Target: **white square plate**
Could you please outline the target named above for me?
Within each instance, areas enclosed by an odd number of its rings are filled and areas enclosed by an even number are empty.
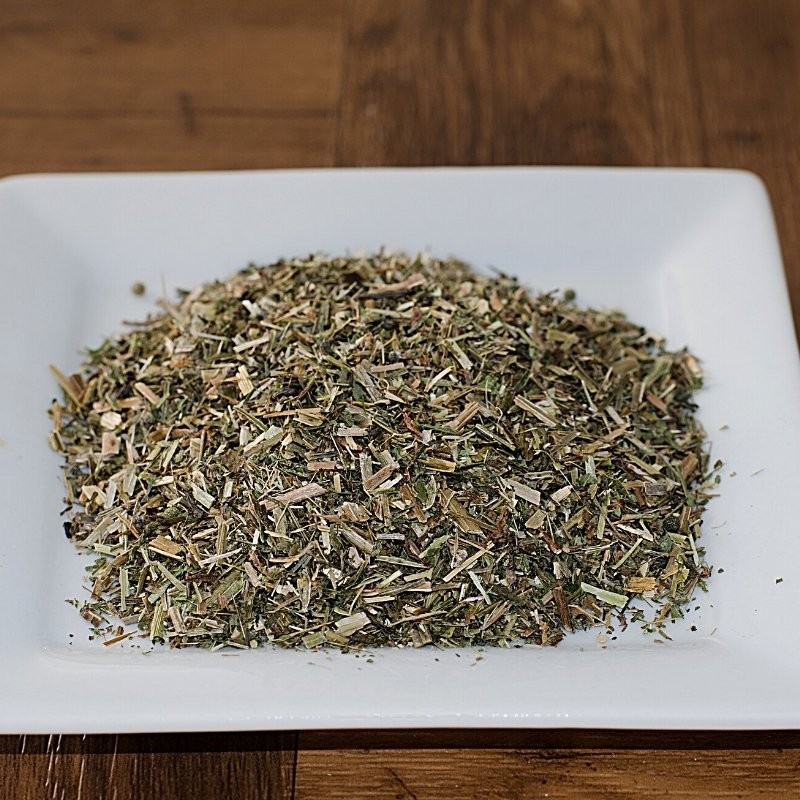
[[[800,525],[794,502],[800,495],[800,370],[777,239],[767,196],[758,178],[731,171],[512,168],[504,169],[382,170],[21,177],[0,181],[0,328],[2,332],[0,416],[0,606],[3,610],[0,680],[0,732],[71,732],[445,726],[668,728],[783,728],[800,726],[798,609],[800,605]],[[703,541],[716,571],[696,610],[670,627],[671,641],[659,644],[633,626],[602,650],[591,633],[568,637],[557,648],[473,651],[377,650],[372,661],[341,653],[267,650],[230,654],[110,647],[88,641],[86,625],[63,599],[80,595],[83,564],[62,532],[59,460],[47,447],[47,405],[57,391],[46,365],[77,369],[80,349],[121,328],[121,320],[143,318],[160,292],[227,275],[248,264],[320,250],[336,254],[382,246],[460,256],[481,269],[497,265],[537,289],[574,287],[581,303],[621,308],[677,347],[687,344],[703,359],[709,380],[698,399],[716,456],[726,461],[719,497],[708,510]],[[138,299],[129,291],[134,280],[146,283],[149,295]]]

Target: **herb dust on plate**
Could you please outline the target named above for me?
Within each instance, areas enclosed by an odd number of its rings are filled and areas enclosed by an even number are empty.
[[[53,369],[65,396],[51,405],[53,448],[63,455],[69,538],[92,557],[88,600],[75,603],[100,635],[121,639],[138,627],[154,641],[179,646],[254,648],[267,642],[289,647],[435,646],[556,644],[571,630],[639,621],[652,631],[678,615],[710,573],[699,543],[702,514],[715,480],[692,395],[702,384],[698,360],[686,350],[674,351],[620,313],[581,308],[572,293],[532,295],[511,276],[480,277],[459,261],[381,252],[369,257],[310,256],[245,269],[228,280],[201,285],[126,332],[89,351],[80,372],[69,377]]]

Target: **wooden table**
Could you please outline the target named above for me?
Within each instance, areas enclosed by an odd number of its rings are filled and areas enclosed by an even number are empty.
[[[0,5],[0,174],[42,171],[217,169],[361,165],[561,164],[726,166],[754,170],[765,179],[775,205],[795,317],[800,322],[800,8],[798,0],[586,0],[435,2],[252,0],[140,0],[129,4],[107,0],[1,0]],[[683,798],[800,797],[800,733],[679,733],[590,731],[443,732],[390,732],[62,737],[0,737],[0,795],[4,798],[291,798],[627,798],[656,795]]]

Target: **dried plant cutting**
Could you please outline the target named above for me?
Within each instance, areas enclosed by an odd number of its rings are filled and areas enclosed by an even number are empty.
[[[512,277],[480,277],[459,261],[381,252],[371,256],[338,258],[315,255],[247,268],[227,280],[200,286],[89,353],[79,373],[68,376],[53,368],[64,398],[53,402],[51,444],[63,456],[68,537],[91,556],[89,597],[76,605],[108,643],[121,640],[132,628],[173,646],[253,648],[268,642],[290,647],[511,645],[523,641],[552,646],[573,629],[638,621],[655,630],[678,615],[710,572],[698,543],[703,512],[713,484],[705,438],[692,397],[703,380],[698,362],[688,350],[668,351],[663,342],[619,313],[581,308],[569,293],[533,296]]]

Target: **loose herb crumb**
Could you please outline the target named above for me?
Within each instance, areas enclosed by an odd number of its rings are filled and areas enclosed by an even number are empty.
[[[698,359],[686,350],[667,351],[664,342],[616,312],[581,308],[571,292],[530,295],[513,277],[480,277],[459,261],[383,253],[342,259],[316,255],[245,269],[228,280],[199,286],[125,333],[90,351],[79,373],[68,376],[53,368],[64,399],[51,405],[51,445],[64,456],[68,537],[91,556],[89,598],[76,606],[108,645],[129,637],[118,624],[137,625],[153,642],[246,650],[267,643],[312,649],[326,647],[517,645],[521,641],[554,646],[570,631],[638,620],[656,632],[677,615],[710,573],[698,540],[714,477],[692,396],[703,381]],[[656,610],[652,621],[629,602],[641,597]]]

